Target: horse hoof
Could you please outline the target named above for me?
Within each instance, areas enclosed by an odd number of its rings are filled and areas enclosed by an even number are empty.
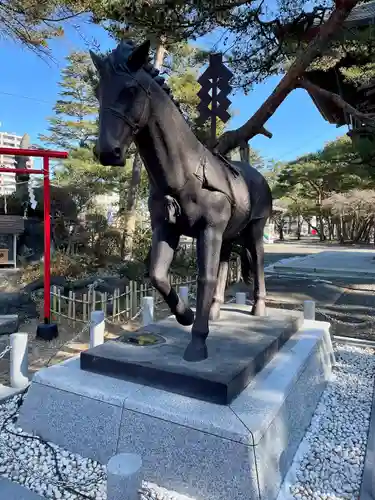
[[[185,351],[183,357],[184,360],[190,362],[198,362],[207,359],[208,355],[207,347],[205,343],[200,345],[198,345],[194,342],[190,342]]]
[[[216,302],[214,302],[211,307],[210,311],[209,318],[211,321],[218,321],[220,318],[220,304]]]
[[[175,316],[178,323],[184,326],[191,326],[194,322],[194,312],[189,308],[188,308],[182,313],[176,313]]]
[[[266,307],[264,302],[259,302],[254,304],[251,311],[251,315],[255,316],[260,317],[266,316]]]

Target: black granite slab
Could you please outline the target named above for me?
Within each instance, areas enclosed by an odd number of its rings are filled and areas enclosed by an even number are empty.
[[[210,326],[210,334],[207,340],[208,352],[208,359],[197,363],[190,363],[183,360],[182,356],[190,338],[190,327],[179,326],[173,317],[151,325],[136,332],[130,332],[114,341],[110,341],[81,353],[80,359],[81,369],[119,378],[145,385],[219,404],[228,404],[240,393],[244,390],[254,377],[278,351],[283,344],[300,328],[303,320],[302,313],[283,310],[269,310],[269,316],[264,318],[256,318],[250,315],[250,306],[227,305],[222,309],[221,318],[218,322],[212,322]],[[161,341],[153,345],[138,346],[128,342],[143,334],[155,335]]]

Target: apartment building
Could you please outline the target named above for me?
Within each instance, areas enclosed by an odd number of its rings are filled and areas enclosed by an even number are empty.
[[[16,191],[16,177],[15,173],[0,172],[0,196],[9,195]],[[22,137],[15,134],[4,132],[0,132],[0,147],[19,148]],[[8,155],[0,155],[0,166],[7,168],[15,168],[15,157]],[[29,163],[31,169],[33,165],[33,158],[29,157]]]

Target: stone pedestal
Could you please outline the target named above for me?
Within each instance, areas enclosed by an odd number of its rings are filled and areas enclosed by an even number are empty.
[[[328,322],[305,321],[253,378],[244,390],[227,405],[217,404],[149,386],[81,370],[78,358],[42,370],[35,375],[19,416],[18,425],[26,431],[33,432],[69,450],[105,463],[116,453],[133,453],[142,456],[144,479],[168,489],[201,500],[274,500],[317,405],[331,373],[332,349]]]

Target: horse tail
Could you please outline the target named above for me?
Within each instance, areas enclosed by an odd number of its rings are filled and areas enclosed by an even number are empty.
[[[248,249],[244,247],[241,252],[240,256],[241,262],[241,270],[242,278],[245,283],[245,284],[250,285],[252,284],[252,277],[254,274],[253,259],[252,261],[251,255]]]

